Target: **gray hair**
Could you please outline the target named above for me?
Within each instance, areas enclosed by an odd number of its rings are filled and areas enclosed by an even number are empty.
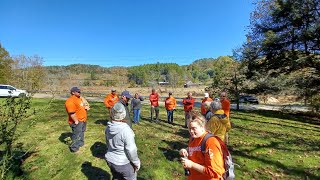
[[[205,103],[204,101],[204,106],[206,110],[209,110],[211,108],[210,104],[211,106],[211,102],[206,101]]]
[[[213,101],[210,105],[213,111],[214,110],[218,110],[222,109],[222,106],[220,101],[215,101],[217,100]]]

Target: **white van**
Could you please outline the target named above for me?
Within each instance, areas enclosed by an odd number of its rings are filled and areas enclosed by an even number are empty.
[[[10,85],[6,85],[0,84],[0,97],[19,97],[28,96],[28,92],[25,90],[18,89]]]

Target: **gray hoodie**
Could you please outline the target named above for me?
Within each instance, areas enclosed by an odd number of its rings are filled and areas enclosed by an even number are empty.
[[[129,125],[123,122],[111,121],[113,122],[108,122],[108,124],[105,132],[107,141],[106,143],[108,147],[108,151],[105,155],[106,160],[116,165],[124,165],[129,163],[133,163],[136,167],[140,168],[140,161],[138,157],[136,144],[135,143],[135,138],[134,140],[135,135],[133,131],[129,126]]]

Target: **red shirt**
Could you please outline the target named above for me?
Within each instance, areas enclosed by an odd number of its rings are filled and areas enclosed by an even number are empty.
[[[158,103],[159,97],[158,93],[153,93],[155,94],[151,93],[149,97],[150,103],[151,101],[151,106],[155,106],[156,107],[160,105]]]
[[[191,97],[192,98],[186,97],[188,98],[184,98],[183,101],[184,107],[184,111],[191,111],[193,109],[194,105],[195,99]]]

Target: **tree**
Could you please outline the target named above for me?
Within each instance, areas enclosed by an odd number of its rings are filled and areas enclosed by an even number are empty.
[[[243,46],[243,51],[242,60],[247,62],[248,68],[247,78],[253,77],[256,71],[262,74],[270,76],[271,78],[283,73],[290,74],[301,69],[312,68],[314,73],[312,77],[307,74],[302,74],[304,81],[294,81],[307,89],[303,95],[307,95],[306,99],[320,91],[320,75],[320,55],[319,57],[320,49],[320,1],[310,0],[262,0],[256,2],[256,7],[251,16],[250,30],[247,36],[248,40]]]
[[[4,46],[3,48],[0,42],[0,82],[6,84],[8,84],[10,82],[11,76],[11,67],[13,62],[9,54],[5,49]]]
[[[205,89],[211,94],[216,95],[218,96],[221,91],[228,91],[233,89],[234,88],[233,84],[234,72],[237,72],[238,62],[234,61],[233,58],[226,56],[222,56],[217,59],[213,61],[212,60],[211,70],[213,70],[214,74],[215,75],[211,78],[212,84],[208,87]],[[232,96],[234,97],[233,94],[232,92]]]
[[[37,56],[38,55],[28,57],[24,55],[18,55],[13,58],[13,63],[12,68],[13,76],[11,80],[11,84],[13,84],[21,88],[25,88],[26,89],[30,92],[34,92],[39,90],[40,88],[44,86],[45,79],[46,75],[44,67],[42,65],[43,61],[41,57]]]

